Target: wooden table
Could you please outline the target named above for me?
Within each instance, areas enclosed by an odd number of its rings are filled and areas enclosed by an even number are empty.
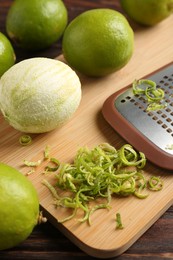
[[[30,237],[20,245],[12,249],[0,252],[0,259],[70,259],[68,260],[77,259],[94,259],[93,257],[89,256],[83,252],[69,240],[59,231],[52,226],[48,221],[46,224],[36,227]],[[115,259],[123,260],[146,259],[148,260],[153,259],[158,260],[169,259],[173,259],[173,234],[172,230],[173,220],[173,207],[171,206],[151,228],[143,235],[124,253]],[[108,1],[98,0],[92,1],[64,0],[69,12],[69,21],[87,9],[105,7],[113,8],[117,10],[122,11],[119,4],[119,1]],[[33,53],[28,53],[15,47],[15,50],[17,58],[17,62],[30,57],[39,56],[43,56],[53,58],[61,54],[61,41],[59,41],[48,49],[41,52]],[[5,18],[9,7],[13,0],[0,0],[0,31],[5,33]],[[136,33],[145,33],[145,29],[133,23],[132,25]],[[147,62],[144,61],[141,65],[139,60],[136,65],[139,66],[144,66],[144,70],[147,71]],[[170,49],[170,50],[162,50],[163,52],[159,54],[163,56],[164,51],[170,52],[170,59],[173,58],[172,45]],[[151,58],[150,62],[150,69],[154,69],[158,68]],[[173,37],[172,31],[170,31],[170,37]],[[138,52],[140,60],[140,51],[142,54],[142,49]],[[162,46],[162,42],[158,42],[158,45]],[[173,24],[173,20],[169,20],[169,21]],[[152,43],[152,39],[148,39],[148,40]],[[150,59],[146,54],[146,59]],[[153,52],[153,56],[158,54]],[[128,67],[126,71],[128,76]]]

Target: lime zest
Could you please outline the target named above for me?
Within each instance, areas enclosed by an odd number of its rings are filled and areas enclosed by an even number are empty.
[[[54,172],[58,170],[60,164],[59,160],[58,160],[55,158],[52,157],[48,160],[51,162],[56,166],[53,167],[49,165],[48,164],[45,168],[45,172]]]
[[[45,180],[42,182],[51,192],[55,200],[55,207],[65,207],[71,209],[72,213],[69,216],[57,221],[62,223],[73,218],[77,213],[78,210],[83,210],[84,216],[77,221],[86,222],[91,226],[91,215],[97,210],[103,208],[110,209],[111,201],[113,195],[122,196],[128,196],[133,195],[140,199],[144,199],[149,195],[146,191],[148,187],[147,182],[142,170],[146,164],[146,159],[144,153],[140,152],[136,152],[132,146],[128,144],[123,145],[118,151],[112,146],[107,143],[103,143],[90,150],[88,147],[82,147],[78,150],[74,159],[73,163],[59,163],[59,161],[54,158],[57,165],[56,170],[54,173],[56,180],[55,186],[52,186],[49,182]],[[59,195],[57,189],[58,188],[66,192],[64,195]],[[154,190],[153,185],[151,179],[150,189]],[[98,203],[96,199],[102,199],[102,201]]]
[[[153,81],[145,79],[137,80],[135,79],[132,84],[133,91],[134,95],[145,94],[147,88],[149,87],[151,90],[156,88],[156,83]],[[143,83],[145,87],[142,87]]]
[[[27,172],[26,175],[27,176],[31,175],[31,174],[35,173],[35,169],[32,168],[32,169]]]
[[[59,223],[63,223],[75,217],[77,210],[77,208],[74,208],[74,209],[71,215],[70,215],[66,217],[61,220],[58,220]]]
[[[138,168],[142,168],[144,167],[146,163],[146,159],[144,154],[141,152],[139,152],[139,156],[137,153],[133,148],[131,145],[127,144],[123,146],[122,146],[120,150],[119,149],[120,157],[121,159],[123,164],[126,166],[136,166]],[[138,155],[141,159],[139,161],[138,159]]]
[[[136,175],[135,182],[136,180],[136,189],[134,193],[136,197],[138,197],[140,199],[144,199],[148,197],[149,193],[144,193],[144,192],[146,189],[147,185],[147,181],[144,175],[140,172],[139,171]]]
[[[155,102],[154,102],[150,104],[149,104],[146,110],[146,111],[150,112],[148,111],[154,111],[163,109],[167,107],[167,103],[166,102],[163,104],[159,104]]]
[[[172,150],[173,150],[173,144],[170,144],[166,145],[165,149]]]
[[[50,159],[50,146],[47,145],[45,148],[44,153],[44,159]]]
[[[116,213],[116,220],[115,218],[116,222],[116,229],[124,229],[124,225],[123,227],[121,216],[120,213]]]
[[[26,146],[32,143],[32,139],[31,136],[27,135],[22,135],[19,139],[19,143],[24,146]]]
[[[45,179],[43,181],[42,179],[42,184],[44,184],[50,191],[55,199],[59,200],[60,198],[57,193],[55,188]]]
[[[163,181],[159,178],[161,177],[152,176],[148,181],[149,188],[148,186],[148,188],[153,191],[159,191],[163,189]]]
[[[108,204],[104,203],[106,204],[100,204],[96,205],[89,211],[88,218],[88,222],[91,227],[91,218],[90,218],[93,213],[97,210],[100,209],[105,209],[103,208],[108,209],[110,209],[110,205],[107,203]]]
[[[132,84],[132,87],[134,95],[144,95],[148,104],[146,110],[146,111],[157,110],[165,108],[167,105],[166,101],[165,103],[164,100],[165,94],[163,90],[161,88],[157,88],[157,86],[155,82],[151,80],[143,79],[139,80],[134,80]]]
[[[33,167],[37,167],[37,166],[41,165],[42,160],[34,161],[23,160],[24,164],[27,166]]]

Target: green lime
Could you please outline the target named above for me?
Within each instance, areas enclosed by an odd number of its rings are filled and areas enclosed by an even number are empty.
[[[14,65],[16,58],[14,50],[10,42],[6,36],[4,34],[0,32],[0,77],[13,65]]]
[[[173,13],[173,0],[120,0],[122,7],[129,17],[135,21],[141,24],[151,26],[156,24],[160,22],[165,19]]]
[[[0,250],[2,250],[13,247],[17,245],[26,239],[31,233],[38,221],[39,213],[39,202],[37,193],[34,187],[30,181],[23,175],[15,169],[10,166],[0,163],[0,224]]]
[[[68,17],[67,16],[67,10],[64,4],[61,0],[31,0],[27,1],[21,0],[15,0],[11,6],[7,15],[6,24],[6,28],[8,36],[19,46],[25,49],[30,50],[40,50],[50,46],[61,37],[67,24]]]
[[[120,13],[114,10],[110,9],[92,9],[81,14],[74,19],[67,27],[64,33],[62,45],[63,49],[63,53],[66,60],[71,67],[80,72],[89,76],[103,76],[114,72],[120,69],[127,64],[131,57],[133,53],[134,39],[134,35],[133,31],[125,17]]]

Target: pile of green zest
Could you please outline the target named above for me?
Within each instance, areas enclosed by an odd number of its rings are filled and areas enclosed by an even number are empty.
[[[164,92],[161,88],[157,88],[155,82],[150,80],[143,79],[141,80],[136,80],[134,81],[132,86],[134,95],[144,95],[148,103],[148,105],[146,111],[157,110],[165,108],[168,105],[164,102],[164,98],[165,94]]]
[[[43,184],[48,187],[56,201],[55,204],[59,207],[66,207],[72,209],[72,214],[65,218],[58,221],[62,223],[74,217],[79,209],[84,212],[84,216],[79,221],[83,222],[87,221],[91,224],[90,216],[96,209],[105,208],[109,209],[111,201],[112,195],[125,196],[133,195],[141,199],[147,198],[148,194],[147,189],[150,188],[150,184],[144,176],[142,169],[146,163],[145,155],[141,152],[136,152],[131,145],[127,144],[123,145],[118,151],[112,146],[107,143],[103,143],[90,150],[86,147],[80,148],[77,153],[72,164],[66,163],[59,164],[58,170],[54,173],[57,180],[55,188],[47,182],[49,181],[43,180]],[[66,191],[68,191],[67,196],[58,194],[56,187]],[[159,190],[156,186],[160,187],[159,178],[157,184],[152,182],[152,189]],[[103,198],[103,203],[96,204],[97,198]],[[94,206],[91,202],[91,200],[95,202]],[[46,168],[47,173],[50,168]],[[51,167],[49,171],[52,171]]]

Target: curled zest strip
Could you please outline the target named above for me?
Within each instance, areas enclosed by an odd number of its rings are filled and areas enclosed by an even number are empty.
[[[149,188],[150,190],[155,191],[159,191],[163,189],[163,181],[159,178],[161,177],[156,177],[154,176],[150,178],[148,182]]]
[[[138,81],[136,80],[135,79],[132,85],[134,95],[144,95],[146,98],[148,103],[149,103],[146,110],[148,111],[162,109],[166,107],[167,105],[167,103],[160,103],[165,100],[164,99],[165,95],[164,91],[160,88],[156,88],[156,84],[154,81],[145,79],[143,79]]]
[[[46,166],[45,169],[46,172],[53,172],[57,171],[60,165],[59,159],[58,161],[56,158],[52,158],[51,156],[50,161],[51,162],[56,166],[54,167],[53,167],[49,165]]]
[[[127,144],[128,145],[122,146],[122,147],[119,151],[120,157],[122,161],[123,164],[127,166],[135,166],[139,168],[143,168],[144,167],[146,163],[146,159],[144,154],[141,152],[139,152],[139,156],[140,158],[139,160],[138,155],[136,151],[134,150],[132,146]]]
[[[30,144],[31,144],[32,140],[31,136],[27,135],[22,135],[19,139],[19,143],[24,146],[26,146]]]
[[[140,172],[139,171],[136,175],[136,179],[135,177],[136,183],[136,189],[134,193],[136,197],[138,197],[140,199],[146,199],[144,198],[148,197],[149,194],[148,193],[147,194],[145,190],[147,186],[147,181],[143,174]]]
[[[141,94],[145,94],[146,92],[146,88],[150,88],[151,90],[155,90],[156,88],[156,83],[154,81],[143,79],[139,80],[134,80],[133,84],[132,82],[133,93],[136,95]]]
[[[89,211],[88,216],[88,221],[90,226],[91,224],[91,219],[90,218],[91,214],[93,214],[96,210],[101,209],[105,209],[103,208],[110,209],[110,206],[107,204],[100,204],[95,206]]]
[[[154,89],[156,87],[156,83],[153,81],[141,79],[142,80],[137,80],[135,79],[132,84],[133,92],[134,96],[135,95],[145,94],[145,88],[142,88],[141,85],[144,84],[151,87],[151,85]]]
[[[164,91],[161,89],[152,89],[151,87],[147,87],[145,91],[145,94],[148,100],[148,102],[156,102],[162,100],[164,97]]]

